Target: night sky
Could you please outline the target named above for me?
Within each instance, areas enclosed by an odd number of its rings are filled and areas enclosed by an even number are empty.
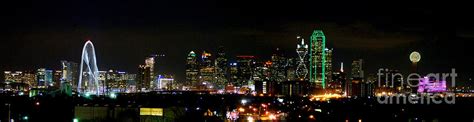
[[[176,75],[178,80],[184,80],[184,67],[186,55],[192,50],[199,52],[203,50],[215,52],[218,46],[223,45],[229,57],[237,55],[254,55],[263,60],[268,60],[275,49],[282,48],[288,56],[296,56],[296,36],[300,35],[307,40],[314,29],[323,29],[327,39],[327,47],[334,48],[333,60],[334,69],[338,69],[340,61],[345,63],[345,70],[349,71],[351,61],[360,58],[365,60],[364,68],[367,73],[375,73],[378,68],[390,68],[408,72],[410,68],[409,53],[416,50],[421,53],[422,59],[418,65],[421,72],[449,72],[451,68],[455,68],[464,82],[474,75],[474,56],[472,52],[474,37],[474,22],[472,18],[472,10],[467,6],[453,6],[445,4],[422,3],[414,5],[402,1],[378,3],[359,1],[340,1],[336,2],[302,1],[288,3],[271,1],[263,2],[252,2],[234,1],[230,2],[208,1],[165,1],[145,2],[107,1],[97,2],[76,0],[66,2],[62,1],[26,1],[0,4],[0,39],[2,43],[0,46],[1,56],[0,70],[23,70],[44,67],[52,69],[60,69],[60,60],[79,62],[83,45],[88,38],[95,44],[99,70],[116,69],[135,73],[139,64],[143,64],[145,56],[152,54],[165,54],[166,56],[158,59],[158,72]]]

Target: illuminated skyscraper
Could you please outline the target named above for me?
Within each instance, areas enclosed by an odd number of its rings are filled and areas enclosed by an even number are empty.
[[[359,60],[355,60],[352,62],[352,66],[351,69],[352,67],[351,77],[354,78],[363,78],[364,76],[364,71],[362,69],[363,60],[361,59],[357,59]]]
[[[128,81],[135,78],[134,75],[131,75],[126,72],[119,71],[115,70],[110,70],[105,73],[106,75],[105,81],[106,85],[107,93],[111,93],[126,92],[127,90],[127,85]]]
[[[255,56],[243,55],[239,55],[241,56],[237,56],[237,63],[235,63],[235,64],[237,68],[236,80],[235,85],[238,86],[242,86],[249,85],[249,82],[252,78],[253,71],[255,66]]]
[[[333,49],[331,49],[325,48],[325,53],[326,51],[325,55],[326,59],[325,57],[326,60],[325,65],[325,76],[326,82],[325,82],[326,84],[330,82],[332,82],[332,73],[333,75],[332,66],[332,61]]]
[[[53,76],[53,84],[54,88],[60,88],[62,81],[61,77],[62,79],[62,70],[55,70]]]
[[[150,87],[152,82],[150,74],[151,71],[149,66],[148,68],[146,65],[139,65],[138,73],[137,76],[137,80],[136,87],[138,92],[143,92],[147,91],[151,89]]]
[[[271,60],[272,64],[270,69],[272,74],[270,79],[271,81],[275,81],[278,83],[285,81],[287,81],[286,75],[287,69],[286,71],[287,59],[284,55],[282,51],[278,47],[272,55]]]
[[[41,69],[38,69],[36,74],[38,83],[37,87],[40,88],[46,88],[54,85],[53,82],[53,72],[52,70],[48,70],[44,68],[39,68]]]
[[[355,60],[352,62],[351,73],[351,81],[349,85],[349,91],[347,91],[347,95],[350,96],[363,96],[364,92],[363,93],[364,83],[364,72],[362,69],[363,60],[361,59],[357,59],[359,60]]]
[[[73,89],[77,89],[79,72],[79,68],[78,64],[74,62],[68,61],[63,60],[64,61],[61,61],[62,71],[61,84],[60,82],[62,88],[66,86],[64,85],[69,85],[65,87],[69,87],[70,87]]]
[[[324,34],[322,30],[314,30],[312,36],[311,35],[310,50],[310,75],[309,73],[310,83],[317,85],[314,87],[323,89],[325,88],[327,83],[331,78],[330,78],[332,74],[331,70],[332,68],[332,63],[331,59],[332,55],[332,49],[327,49],[326,46],[326,39]]]
[[[297,44],[297,48],[296,51],[299,57],[297,68],[296,72],[298,79],[302,79],[303,81],[305,79],[308,72],[308,70],[306,66],[306,56],[308,53],[308,45],[304,43],[304,39],[301,39],[301,44]],[[298,39],[300,39],[299,35],[297,38]]]
[[[343,69],[343,64],[341,61],[341,66],[339,71],[337,71],[333,72],[332,77],[332,82],[329,82],[327,86],[328,89],[329,87],[329,93],[343,94],[346,89],[343,89],[347,87],[346,84],[346,74]]]
[[[95,49],[91,41],[90,40],[85,43],[85,44],[82,51],[79,80],[77,88],[77,92],[82,93],[95,94],[99,94],[99,88],[98,77],[99,73],[96,61]]]
[[[298,78],[297,77],[297,73],[296,75],[297,67],[298,64],[297,63],[298,59],[296,58],[295,58],[288,57],[286,61],[286,65],[285,63],[284,67],[286,71],[286,77],[285,75],[286,81],[293,81],[297,79],[300,79]]]
[[[256,62],[256,64],[253,73],[253,79],[255,87],[255,91],[259,94],[265,94],[270,93],[269,91],[271,88],[269,86],[271,82],[269,80],[271,74],[269,69],[271,66],[271,61],[267,61],[265,62]]]
[[[99,71],[99,78],[98,76],[99,86],[100,92],[105,93],[107,93],[106,79],[107,77],[107,71]]]
[[[143,65],[139,65],[138,73],[136,76],[136,91],[143,92],[151,90],[152,90],[157,86],[154,86],[154,83],[156,76],[155,62],[158,55],[151,55],[147,57],[146,57]]]
[[[199,78],[200,86],[206,86],[199,89],[208,88],[214,88],[216,84],[215,81],[215,68],[211,58],[211,53],[204,51],[203,52],[201,56],[201,60],[199,72]]]
[[[148,57],[146,57],[145,62],[145,67],[149,68],[150,71],[149,72],[150,79],[151,79],[148,87],[151,88],[156,87],[152,85],[154,84],[153,83],[156,76],[154,75],[156,74],[155,71],[155,62],[157,55],[152,55]]]
[[[198,84],[199,78],[198,80],[199,66],[197,60],[196,53],[193,51],[191,51],[188,55],[186,61],[186,82],[185,84],[189,86],[194,86]]]
[[[217,57],[215,61],[215,70],[216,82],[215,80],[216,88],[219,89],[223,89],[224,87],[227,83],[228,73],[227,74],[228,69],[227,60],[224,50],[224,49],[221,45],[218,49]]]

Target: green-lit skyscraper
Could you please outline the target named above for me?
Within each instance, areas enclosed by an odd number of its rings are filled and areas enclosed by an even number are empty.
[[[314,30],[310,38],[311,39],[310,44],[310,54],[309,52],[310,57],[309,61],[310,65],[310,74],[309,72],[310,83],[315,84],[315,87],[324,89],[331,75],[331,69],[332,65],[331,64],[332,50],[326,48],[326,39],[324,34],[322,30]]]

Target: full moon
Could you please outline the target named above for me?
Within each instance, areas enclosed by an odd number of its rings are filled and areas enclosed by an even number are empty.
[[[409,57],[411,62],[416,63],[420,61],[421,57],[420,53],[419,53],[415,51],[411,53]]]

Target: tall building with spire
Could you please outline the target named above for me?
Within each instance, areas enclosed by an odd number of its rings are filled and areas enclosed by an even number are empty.
[[[326,48],[326,38],[322,30],[314,30],[313,33],[310,38],[311,38],[310,43],[310,54],[309,52],[310,60],[309,58],[310,68],[309,75],[310,83],[315,85],[314,87],[318,89],[325,89],[327,83],[330,82],[332,73],[332,51],[334,50]]]
[[[299,44],[297,44],[297,48],[296,51],[298,55],[298,59],[297,63],[298,63],[296,71],[297,77],[297,78],[301,80],[305,80],[308,73],[308,70],[306,64],[307,63],[306,60],[307,57],[306,56],[308,53],[308,45],[304,43],[304,39],[303,39],[299,36],[298,35],[297,39],[301,39],[301,43]]]

